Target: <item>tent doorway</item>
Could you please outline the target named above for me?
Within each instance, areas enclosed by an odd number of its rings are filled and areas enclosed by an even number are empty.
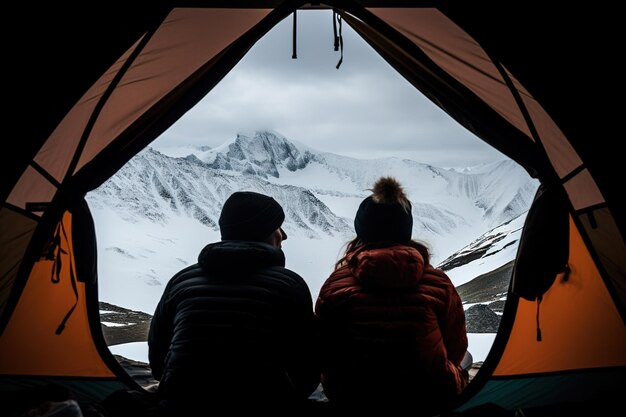
[[[220,239],[217,221],[222,202],[233,191],[248,189],[272,195],[286,207],[288,241],[284,246],[288,266],[306,279],[314,297],[354,233],[352,222],[357,206],[380,175],[391,175],[402,181],[414,205],[414,238],[429,245],[433,264],[444,268],[462,292],[470,318],[470,349],[478,366],[487,356],[501,317],[523,222],[538,185],[519,165],[477,138],[411,86],[347,24],[341,31],[344,52],[342,65],[335,68],[341,52],[333,50],[333,20],[338,18],[330,11],[307,10],[298,12],[297,38],[298,58],[292,59],[293,17],[286,18],[255,44],[247,54],[206,97],[101,186],[86,195],[95,221],[98,244],[99,292],[104,335],[113,352],[125,358],[147,362],[146,332],[149,319],[169,278],[181,268],[194,263],[203,245]]]

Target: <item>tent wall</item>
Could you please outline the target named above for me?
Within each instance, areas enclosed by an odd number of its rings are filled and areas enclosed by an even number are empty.
[[[172,11],[154,35],[143,44],[140,40],[116,62],[79,101],[63,120],[33,159],[39,169],[28,168],[7,199],[8,204],[24,209],[26,202],[50,202],[58,185],[67,177],[74,174],[114,140],[127,128],[163,97],[188,77],[201,66],[219,53],[268,14],[268,10],[205,10],[185,9]],[[50,185],[50,177],[57,182]],[[40,170],[48,175],[40,175]]]
[[[4,201],[29,162],[67,113],[108,68],[148,30],[156,23],[162,20],[169,7],[166,3],[143,0],[136,0],[131,3],[118,1],[92,2],[89,7],[77,7],[75,2],[62,0],[52,3],[43,3],[36,5],[16,2],[6,6],[3,12],[6,18],[16,22],[25,22],[11,29],[11,41],[5,45],[5,56],[10,65],[4,66],[11,88],[5,94],[6,105],[4,126],[16,143],[11,152],[0,152],[0,197]]]
[[[70,210],[64,213],[62,219],[55,227],[51,243],[36,262],[0,339],[0,399],[6,404],[20,405],[38,394],[60,395],[61,389],[66,389],[77,401],[86,404],[102,400],[115,391],[130,388],[139,389],[138,384],[128,375],[106,347],[101,331],[97,293],[95,232],[92,219],[85,200],[73,204]]]
[[[57,228],[58,245],[50,254],[45,253],[39,261],[35,263],[25,287],[0,339],[0,374],[7,375],[94,377],[114,378],[115,374],[103,360],[92,336],[88,314],[86,291],[85,277],[77,276],[76,262],[72,236],[72,214],[66,212]],[[71,308],[74,308],[62,331],[56,332]]]
[[[270,9],[175,9],[168,16],[132,64],[108,99],[99,116],[75,170],[78,171],[114,139],[172,90],[179,85],[204,64],[217,55],[268,15]]]
[[[621,308],[620,312],[624,321],[626,322],[626,261],[626,246],[623,235],[621,235],[612,211],[607,207],[594,207],[593,210],[582,210],[576,217],[582,229],[584,229],[589,240],[589,244],[598,250],[600,256],[598,260],[610,278],[609,284],[615,299],[616,305]]]
[[[12,229],[7,228],[2,230],[0,234],[0,247],[4,247],[2,262],[0,262],[0,318],[13,288],[14,280],[21,264],[33,233],[38,223],[29,217],[10,210],[0,209],[0,224],[7,225],[13,225]]]
[[[572,219],[570,223],[570,244],[568,265],[571,271],[558,277],[550,289],[545,293],[539,307],[536,302],[519,299],[517,309],[508,341],[496,368],[493,373],[494,376],[507,376],[544,373],[583,369],[626,366],[626,328],[612,299]],[[538,324],[543,337],[541,341],[536,340]]]
[[[560,413],[564,404],[571,404],[574,409],[593,404],[593,413],[597,412],[599,406],[608,411],[619,402],[625,386],[626,374],[626,329],[616,305],[589,252],[573,218],[570,217],[568,273],[557,276],[553,284],[543,296],[541,303],[528,301],[509,293],[500,329],[493,346],[481,370],[460,399],[457,412],[487,403],[492,403],[508,409],[535,407],[555,407],[555,413]],[[542,340],[537,340],[537,328],[541,328]]]

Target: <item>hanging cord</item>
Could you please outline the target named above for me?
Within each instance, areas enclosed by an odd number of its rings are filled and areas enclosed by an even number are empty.
[[[62,267],[62,263],[61,254],[68,253],[61,248],[60,236],[61,234],[60,229],[61,225],[57,225],[52,243],[46,250],[45,259],[53,261],[51,271],[51,281],[54,285],[60,282],[60,272]]]
[[[76,283],[76,279],[72,259],[72,253],[69,249],[69,240],[62,222],[62,220],[58,226],[57,225],[53,242],[46,255],[46,259],[53,260],[51,275],[51,281],[54,285],[60,283],[60,274],[62,267],[62,254],[69,254],[69,265],[70,279],[75,298],[74,304],[66,314],[54,333],[59,335],[63,332],[66,323],[77,306],[79,297]],[[68,246],[68,251],[62,249],[61,244],[61,233]]]
[[[337,13],[333,9],[333,17],[332,15],[333,22],[333,26],[334,46],[334,51],[338,51],[339,49],[339,40],[337,32],[337,23],[336,19]]]
[[[540,306],[542,299],[540,295],[537,299],[536,321],[536,340],[539,342],[543,341],[542,340],[542,335],[540,327],[540,318],[539,320],[540,314]]]
[[[334,51],[340,50],[341,55],[339,61],[336,66],[338,70],[343,60],[343,49],[342,26],[342,18],[337,12],[333,10],[333,21],[334,43]]]
[[[540,343],[542,340],[542,334],[540,326],[540,305],[542,301],[542,296],[538,296],[537,299],[536,322],[536,340]],[[569,280],[569,276],[571,271],[569,264],[566,264],[564,268],[563,274],[561,278],[561,282],[566,282]]]
[[[297,33],[297,10],[294,10],[293,15],[293,42],[292,59],[297,59],[296,37]]]

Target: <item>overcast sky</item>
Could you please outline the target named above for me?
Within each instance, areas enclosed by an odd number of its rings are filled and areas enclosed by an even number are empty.
[[[297,59],[292,59],[292,17],[288,17],[262,38],[222,81],[199,103],[186,114],[154,143],[155,147],[173,143],[218,146],[241,132],[269,129],[316,149],[359,158],[374,158],[395,156],[443,167],[464,167],[507,158],[474,136],[432,103],[406,81],[347,25],[343,24],[344,58],[339,70],[335,68],[341,54],[333,50],[332,12],[328,11],[298,11],[297,40]]]

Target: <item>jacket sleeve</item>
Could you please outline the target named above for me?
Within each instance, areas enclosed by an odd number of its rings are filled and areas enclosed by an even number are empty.
[[[169,349],[173,332],[173,319],[168,317],[167,306],[167,302],[169,291],[169,286],[168,284],[155,310],[155,312],[151,320],[148,337],[149,357],[149,361],[152,373],[155,379],[161,380],[164,371],[165,359]]]
[[[447,313],[442,324],[441,331],[448,355],[448,359],[456,365],[460,365],[467,351],[468,343],[464,310],[462,305],[462,301],[454,286],[447,276],[446,278],[449,283],[448,294],[448,306]]]
[[[346,303],[345,304],[347,291],[341,285],[337,285],[337,279],[342,278],[346,270],[342,270],[334,271],[322,286],[315,304],[315,315],[318,338],[318,342],[319,350],[318,354],[323,374],[334,367],[343,355],[337,355],[337,346],[340,345],[346,336],[345,329],[346,331],[345,322],[347,316]]]
[[[325,338],[329,330],[329,326],[333,324],[335,320],[333,310],[333,304],[331,300],[331,289],[330,280],[327,280],[321,288],[315,306],[315,316],[318,334],[321,338]]]

